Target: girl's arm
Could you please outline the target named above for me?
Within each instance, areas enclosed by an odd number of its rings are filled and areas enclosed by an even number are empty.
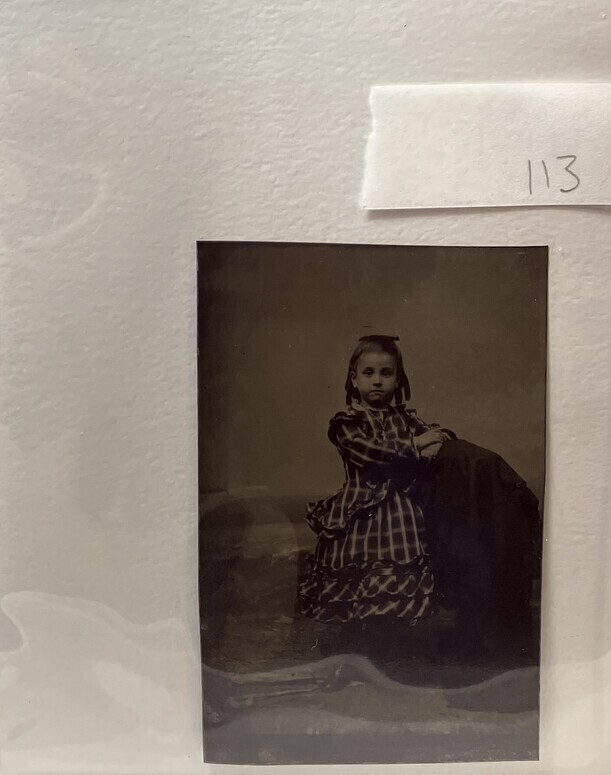
[[[415,410],[409,409],[403,404],[396,407],[407,423],[404,430],[398,429],[398,433],[404,437],[408,434],[418,437],[430,430],[441,430],[447,439],[456,439],[455,433],[449,429],[443,428],[437,423],[430,424],[425,422],[417,416]]]
[[[341,422],[336,425],[331,439],[351,462],[360,467],[367,465],[386,465],[398,460],[410,460],[415,461],[419,459],[419,452],[413,438],[379,439],[367,437],[359,425],[348,422]]]
[[[421,435],[429,430],[438,429],[442,430],[448,439],[456,439],[455,433],[449,429],[443,428],[437,423],[429,424],[423,422],[420,418],[416,418],[416,422],[415,435]]]

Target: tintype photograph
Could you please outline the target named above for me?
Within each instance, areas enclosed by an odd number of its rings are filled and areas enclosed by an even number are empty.
[[[204,743],[207,762],[241,764],[343,764],[529,760],[538,759],[542,540],[545,470],[547,271],[547,247],[432,247],[283,243],[205,242],[198,243],[199,575]]]

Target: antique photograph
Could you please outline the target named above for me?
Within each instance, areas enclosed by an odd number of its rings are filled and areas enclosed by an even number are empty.
[[[205,761],[230,764],[343,764],[538,760],[541,593],[546,434],[547,298],[548,247],[452,247],[261,242],[199,242],[198,249],[199,584]]]

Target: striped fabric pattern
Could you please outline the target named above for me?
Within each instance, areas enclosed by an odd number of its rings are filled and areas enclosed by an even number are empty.
[[[334,416],[329,425],[329,438],[337,448],[343,460],[347,480],[338,493],[328,498],[308,504],[306,518],[310,526],[317,534],[335,537],[351,528],[354,517],[373,510],[379,504],[392,497],[393,490],[400,489],[406,491],[412,484],[422,464],[413,441],[414,437],[435,426],[424,423],[418,418],[415,411],[408,409],[403,405],[393,405],[381,410],[367,409],[359,404],[354,404],[351,408]]]
[[[432,427],[420,421],[414,411],[395,405],[379,410],[370,410],[358,405],[334,417],[330,423],[329,438],[337,446],[345,466],[346,482],[337,495],[309,505],[307,516],[309,524],[319,537],[307,574],[300,584],[299,597],[301,613],[323,621],[341,622],[381,615],[419,620],[432,610],[434,581],[428,562],[423,514],[420,507],[409,495],[421,463],[413,441],[414,436]]]
[[[333,572],[321,567],[313,567],[300,585],[300,613],[324,622],[338,623],[378,616],[391,616],[415,623],[433,612],[434,580],[425,555],[421,555],[408,565],[399,565],[388,562],[375,562],[361,568],[348,566],[340,571]]]
[[[317,564],[338,570],[348,564],[362,565],[370,562],[386,560],[405,564],[410,562],[416,557],[426,552],[423,515],[419,506],[411,502],[406,493],[394,491],[386,499],[354,521],[352,528],[348,533],[337,538],[330,538],[323,536],[318,541],[314,557]]]

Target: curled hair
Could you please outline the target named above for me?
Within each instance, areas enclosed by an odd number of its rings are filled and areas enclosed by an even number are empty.
[[[402,353],[396,343],[400,339],[396,336],[376,335],[368,335],[360,338],[350,358],[345,386],[347,405],[351,405],[353,400],[360,398],[358,391],[352,384],[352,378],[356,371],[358,362],[363,353],[374,352],[382,352],[391,355],[395,360],[397,372],[397,387],[394,395],[395,403],[401,403],[410,399],[411,393],[409,381],[404,369]]]

